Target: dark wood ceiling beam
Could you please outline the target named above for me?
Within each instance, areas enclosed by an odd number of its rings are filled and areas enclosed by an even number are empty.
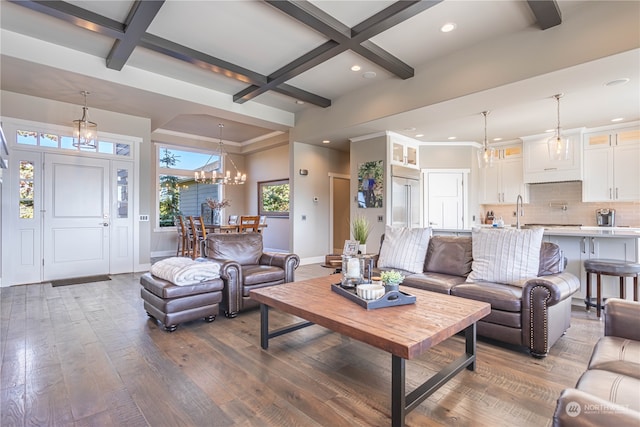
[[[352,30],[308,1],[276,0],[265,0],[265,2],[329,38],[328,42],[300,57],[268,76],[268,83],[264,85],[252,85],[234,95],[234,102],[243,103],[277,87],[288,80],[330,59],[347,50],[351,50],[366,58],[403,79],[413,77],[414,71],[412,67],[384,50],[368,39],[440,2],[441,0],[422,1],[418,0],[408,1],[398,1],[359,24]]]
[[[528,5],[534,14],[539,27],[543,30],[562,24],[561,12],[556,0],[527,0]]]
[[[246,83],[260,85],[267,83],[267,77],[263,75],[204,53],[148,33],[146,33],[140,39],[139,46],[143,47],[168,56],[199,66],[199,67]]]
[[[266,87],[268,83],[268,77],[261,74],[222,60],[148,33],[145,33],[141,38],[138,45],[154,51],[197,66],[206,70],[220,74],[252,85],[244,90],[252,90],[256,88]],[[287,85],[280,86],[274,85],[269,87],[273,90],[286,95],[295,94],[295,98],[310,104],[325,107],[331,105],[331,101],[327,99],[300,89]]]
[[[74,25],[112,38],[119,39],[123,37],[125,33],[125,25],[119,22],[87,10],[66,2],[57,0],[38,1],[24,0],[8,0],[11,2],[38,12],[57,18]]]
[[[331,100],[286,84],[282,84],[272,89],[274,91],[301,101],[325,108],[331,106]]]
[[[136,0],[130,11],[125,23],[124,37],[116,40],[106,59],[107,68],[114,69],[120,71],[128,60],[140,40],[166,0],[145,0],[147,1]]]

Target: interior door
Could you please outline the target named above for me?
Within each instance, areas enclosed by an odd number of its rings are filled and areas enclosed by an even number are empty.
[[[45,281],[63,278],[89,276],[109,273],[109,227],[110,223],[109,206],[109,160],[51,154],[45,154],[44,178],[44,258],[43,273]]]
[[[333,201],[332,212],[333,216],[332,245],[333,246],[332,253],[341,253],[345,240],[350,240],[349,200],[350,180],[343,178],[335,177],[332,179],[333,187]]]
[[[464,228],[463,221],[464,199],[463,184],[463,173],[455,172],[429,172],[427,175],[428,207],[428,224],[432,227],[442,229],[460,229]]]

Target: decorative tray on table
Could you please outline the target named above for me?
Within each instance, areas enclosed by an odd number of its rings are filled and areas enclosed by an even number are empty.
[[[380,298],[372,300],[365,300],[357,295],[355,287],[347,289],[342,287],[340,284],[332,284],[331,287],[332,291],[341,295],[363,307],[368,310],[373,309],[403,305],[412,304],[416,302],[416,296],[400,291],[390,291],[386,293]]]

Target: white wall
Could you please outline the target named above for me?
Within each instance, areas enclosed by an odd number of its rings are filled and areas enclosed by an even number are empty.
[[[289,179],[289,144],[287,143],[276,147],[247,155],[246,159],[248,182],[243,186],[246,209],[244,213],[258,215],[258,182],[283,179]],[[281,218],[271,217],[267,219],[268,227],[263,230],[263,245],[266,250],[291,251],[290,242],[290,218]]]
[[[292,223],[292,251],[299,255],[303,263],[323,262],[326,254],[331,253],[329,220],[330,216],[330,183],[329,173],[349,174],[349,153],[342,152],[323,147],[301,143],[293,142],[291,148],[292,209],[291,213]],[[306,169],[310,172],[305,177],[299,174],[299,169]],[[319,198],[317,202],[313,201],[315,197]]]
[[[383,135],[369,139],[355,142],[351,142],[351,156],[350,163],[351,187],[350,191],[351,197],[351,217],[357,214],[365,216],[369,221],[372,227],[367,243],[367,253],[377,253],[380,246],[380,237],[384,233],[386,220],[386,211],[390,202],[390,197],[387,197],[390,176],[388,159],[387,158],[388,149],[387,136]],[[382,160],[385,171],[384,193],[385,197],[382,208],[359,208],[355,198],[358,191],[358,166],[363,162]],[[384,221],[378,222],[378,216],[382,216]]]

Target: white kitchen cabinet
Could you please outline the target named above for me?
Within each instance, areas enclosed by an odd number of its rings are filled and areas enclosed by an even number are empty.
[[[567,160],[552,160],[549,154],[547,141],[550,135],[544,134],[522,137],[523,143],[523,174],[525,183],[538,183],[572,181],[578,181],[583,179],[583,168],[582,129],[563,131],[563,136],[569,139],[569,155]]]
[[[582,202],[629,201],[640,201],[640,138],[640,129],[635,128],[622,129],[588,133],[584,134],[584,173]]]
[[[579,292],[573,296],[583,301],[586,296],[586,275],[583,264],[585,260],[599,258],[613,259],[638,262],[638,238],[620,237],[565,236],[548,235],[547,240],[559,245],[568,261],[566,271],[570,272],[580,278],[581,286]],[[619,297],[619,277],[602,275],[602,288],[603,298],[614,297]],[[626,298],[633,298],[632,280],[626,278]],[[592,276],[592,296],[595,296],[596,285],[595,276]]]
[[[501,147],[496,149],[497,158],[494,162],[493,167],[488,167],[481,170],[482,184],[482,204],[515,204],[518,194],[522,196],[525,203],[528,202],[528,186],[524,185],[523,178],[522,146],[520,144]]]
[[[390,139],[390,149],[391,151],[389,156],[391,164],[403,166],[415,169],[419,169],[418,160],[418,148],[417,144],[406,140],[399,140],[397,136],[392,136]]]

